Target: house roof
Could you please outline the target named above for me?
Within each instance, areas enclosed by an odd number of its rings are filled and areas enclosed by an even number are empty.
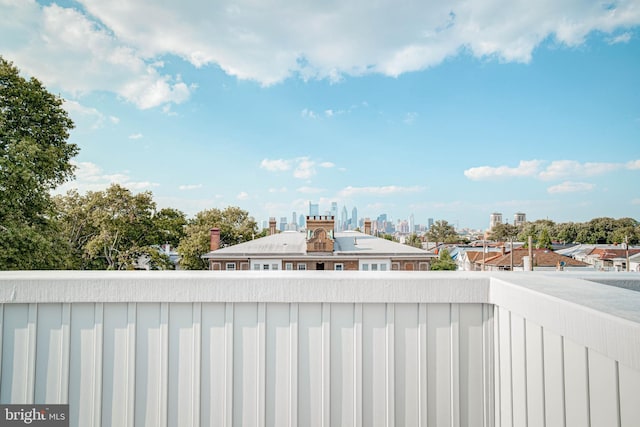
[[[591,254],[596,250],[601,251],[616,251],[620,250],[624,251],[620,245],[602,244],[579,244],[574,246],[563,249],[557,250],[556,253],[572,257],[585,256]],[[636,247],[630,247],[630,253],[636,253],[640,250]]]
[[[627,250],[622,248],[618,247],[612,248],[596,248],[592,250],[589,254],[590,256],[594,256],[600,259],[605,260],[611,260],[615,258],[625,258],[627,254]],[[630,248],[628,252],[630,256],[640,253],[640,249],[632,249]]]
[[[591,267],[589,264],[579,261],[567,256],[562,255],[546,249],[533,249],[534,262],[534,266],[545,267],[556,267],[560,262],[564,262],[566,266],[577,267]],[[486,261],[485,264],[495,266],[511,266],[511,254],[507,253]],[[513,253],[513,265],[519,267],[523,266],[523,258],[529,255],[528,249],[515,249]]]
[[[431,258],[435,256],[422,249],[403,244],[355,231],[334,232],[334,250],[332,254],[323,254],[313,253],[307,254],[306,233],[291,231],[286,231],[246,242],[212,251],[202,256],[206,259],[222,257],[229,257],[292,256],[314,257],[323,256],[368,256],[413,256],[423,258]]]

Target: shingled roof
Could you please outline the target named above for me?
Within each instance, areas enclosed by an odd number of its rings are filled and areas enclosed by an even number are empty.
[[[534,267],[556,267],[563,261],[565,266],[576,267],[592,267],[588,264],[574,259],[573,258],[558,254],[550,250],[544,249],[533,249],[534,263]],[[497,267],[506,267],[511,266],[511,253],[507,252],[506,254],[487,260],[484,264]],[[523,258],[529,255],[529,249],[515,249],[513,253],[513,267],[523,267]],[[479,262],[481,263],[481,258]]]

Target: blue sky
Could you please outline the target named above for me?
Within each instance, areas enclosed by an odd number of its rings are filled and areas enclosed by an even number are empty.
[[[374,8],[369,2],[179,1],[128,0],[124,2],[0,0],[0,54],[18,66],[25,75],[38,77],[52,92],[61,94],[76,125],[70,140],[80,146],[76,180],[58,189],[100,190],[115,182],[137,191],[152,191],[159,207],[175,207],[191,215],[201,210],[232,205],[245,209],[258,220],[307,212],[309,199],[327,211],[332,201],[372,218],[386,212],[394,221],[414,215],[416,223],[426,224],[428,218],[443,219],[462,227],[486,228],[492,211],[512,220],[514,212],[525,212],[529,220],[586,221],[595,217],[640,217],[640,1],[591,2],[463,1],[376,2]]]

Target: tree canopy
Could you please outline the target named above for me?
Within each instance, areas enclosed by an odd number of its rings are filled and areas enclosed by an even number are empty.
[[[208,268],[201,256],[209,252],[210,248],[210,228],[220,228],[220,243],[221,247],[233,245],[253,239],[257,232],[257,225],[254,219],[247,212],[237,207],[228,207],[222,210],[216,208],[199,212],[193,219],[189,221],[185,229],[185,237],[181,240],[178,250],[181,256],[180,266],[184,269],[197,270]]]
[[[436,242],[436,247],[438,243],[455,243],[458,239],[458,235],[456,232],[454,227],[445,220],[436,220],[426,233],[427,239],[432,242]]]
[[[494,225],[490,232],[489,236],[492,240],[501,241],[506,241],[511,239],[515,239],[520,231],[519,227],[509,224],[499,223]]]
[[[20,76],[19,71],[13,64],[0,56],[0,269],[33,269],[62,268],[60,253],[64,253],[65,248],[60,246],[58,234],[50,219],[53,214],[50,191],[73,176],[74,167],[70,160],[78,153],[78,146],[67,142],[73,123],[62,106],[63,100],[47,91],[36,78],[26,79]]]
[[[141,258],[146,259],[151,269],[165,269],[171,267],[168,258],[159,252],[157,247],[162,243],[179,241],[183,233],[184,214],[176,210],[162,210],[156,213],[156,205],[150,192],[134,194],[129,190],[115,183],[106,190],[79,195],[75,190],[55,199],[58,210],[58,220],[61,231],[70,249],[70,257],[66,259],[70,268],[89,269],[112,269],[119,270],[136,268]]]
[[[452,271],[457,269],[457,265],[450,255],[450,252],[446,249],[442,249],[439,253],[438,259],[431,263],[430,269],[435,271],[442,270],[448,270]]]

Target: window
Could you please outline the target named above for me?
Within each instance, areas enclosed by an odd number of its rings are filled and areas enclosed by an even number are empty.
[[[278,264],[272,264],[271,267],[272,270],[278,270],[279,268]]]
[[[253,266],[253,270],[260,270],[260,264],[256,263],[254,263]]]
[[[375,264],[375,263],[371,265],[371,270],[373,271],[377,271],[378,269],[378,264]]]
[[[236,264],[234,263],[226,263],[226,267],[225,265],[226,270],[236,270]]]
[[[339,271],[343,271],[344,267],[343,264],[335,264],[334,266],[334,270]]]
[[[269,264],[263,264],[262,269],[265,270],[269,270]]]
[[[306,264],[302,263],[301,263],[297,264],[298,271],[299,270],[306,270],[307,268]]]
[[[286,263],[285,265],[285,269],[288,270],[293,270],[293,263]]]
[[[369,269],[369,264],[362,264],[362,270],[364,271],[368,271]]]
[[[387,269],[387,265],[385,264],[380,264],[380,270],[382,271],[386,271]]]

